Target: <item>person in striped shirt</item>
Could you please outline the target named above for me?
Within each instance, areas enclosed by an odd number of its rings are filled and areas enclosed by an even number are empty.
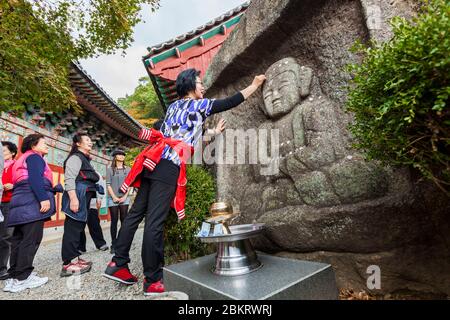
[[[166,144],[161,156],[161,159],[152,171],[145,168],[141,176],[141,184],[135,200],[123,224],[115,245],[115,255],[105,271],[104,276],[110,279],[126,284],[133,284],[137,282],[137,278],[129,270],[128,266],[130,262],[129,251],[136,231],[141,221],[145,218],[145,223],[142,252],[142,258],[144,269],[144,295],[152,295],[164,292],[163,276],[164,256],[163,235],[164,223],[170,208],[177,186],[177,182],[180,172],[180,160],[176,151]],[[248,87],[225,99],[212,99],[204,98],[205,89],[200,77],[200,72],[194,69],[187,69],[179,74],[176,81],[176,89],[180,99],[174,102],[168,107],[164,120],[161,125],[160,131],[165,137],[180,140],[193,148],[199,142],[203,132],[203,124],[208,116],[235,108],[261,87],[265,80],[265,75],[258,75]]]

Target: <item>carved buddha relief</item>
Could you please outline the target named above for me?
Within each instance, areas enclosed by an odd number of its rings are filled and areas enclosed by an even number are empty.
[[[278,61],[268,68],[266,73],[267,81],[263,89],[263,96],[264,102],[261,107],[268,120],[259,127],[259,129],[279,129],[279,157],[271,160],[270,164],[254,166],[254,179],[260,182],[265,181],[270,184],[277,180],[292,181],[302,201],[306,204],[318,206],[328,206],[340,204],[341,200],[348,201],[348,195],[342,198],[335,188],[338,182],[334,181],[339,174],[330,174],[330,170],[345,168],[348,172],[352,172],[353,168],[363,168],[360,170],[373,170],[361,163],[342,163],[347,153],[342,133],[339,128],[337,117],[333,103],[322,94],[312,69],[298,64],[294,58],[289,57]],[[265,169],[273,167],[280,168],[271,174],[267,174]],[[364,187],[365,182],[361,181],[362,189],[374,189]],[[360,198],[367,198],[372,195],[366,194]]]
[[[312,73],[310,68],[300,66],[294,58],[288,57],[277,62],[269,67],[266,73],[267,81],[263,88],[263,96],[264,102],[261,109],[269,120],[261,125],[258,129],[279,129],[279,152],[281,157],[272,160],[271,164],[259,166],[255,166],[255,179],[260,180],[261,169],[264,172],[275,172],[266,168],[277,168],[276,173],[270,174],[270,178],[273,179],[286,177],[286,165],[285,156],[294,152],[294,140],[303,140],[303,130],[293,130],[293,119],[299,106],[304,98],[308,96],[310,92]]]
[[[311,82],[312,70],[309,68],[301,67],[294,58],[289,57],[281,60],[272,65],[266,72],[267,82],[264,86],[263,90],[264,104],[263,112],[271,119],[275,119],[287,114],[305,97],[309,94]]]

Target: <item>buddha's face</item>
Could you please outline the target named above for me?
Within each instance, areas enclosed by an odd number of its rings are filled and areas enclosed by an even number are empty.
[[[300,101],[299,87],[298,86],[299,80],[297,74],[292,70],[288,70],[289,62],[287,61],[277,63],[283,68],[278,68],[276,67],[268,72],[268,79],[263,89],[263,94],[266,114],[272,118],[277,118],[290,112]],[[299,67],[296,65],[292,67]]]

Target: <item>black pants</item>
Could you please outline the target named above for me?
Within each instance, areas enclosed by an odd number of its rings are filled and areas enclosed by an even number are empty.
[[[164,254],[163,233],[164,223],[170,208],[170,205],[175,193],[176,185],[167,184],[158,180],[152,180],[143,178],[135,200],[119,232],[116,244],[113,260],[119,266],[124,266],[130,262],[129,253],[135,233],[141,221],[145,218],[145,224],[141,256],[144,270],[144,274],[148,282],[155,282],[162,279],[162,269],[164,265]]]
[[[72,260],[80,255],[79,251],[81,243],[82,235],[80,234],[85,233],[86,222],[80,221],[75,220],[66,215],[66,218],[64,222],[64,232],[62,242],[62,258],[64,265],[69,264]],[[86,192],[86,210],[89,211],[90,201],[95,194],[94,192]]]
[[[0,225],[0,274],[6,273],[8,261],[10,257],[11,249],[11,241],[10,239],[12,236],[14,228],[9,228],[5,226],[7,226],[9,211],[9,203],[1,203],[1,211],[4,217],[4,221]]]
[[[109,210],[111,218],[110,233],[111,233],[112,247],[115,247],[117,236],[117,228],[119,219],[120,217],[121,226],[123,225],[124,221],[125,218],[128,212],[128,205],[117,205],[119,206],[115,206],[109,207]]]
[[[15,226],[12,238],[11,239],[11,247],[10,268],[8,272],[12,278],[17,279],[21,281],[27,279],[34,269],[33,264],[34,259],[43,237],[44,221],[43,220]]]
[[[88,212],[88,217],[87,224],[90,235],[97,249],[107,244],[103,236],[102,229],[100,223],[99,213],[97,209],[90,208]],[[80,235],[80,243],[79,250],[85,252],[86,252],[86,235],[83,231]]]

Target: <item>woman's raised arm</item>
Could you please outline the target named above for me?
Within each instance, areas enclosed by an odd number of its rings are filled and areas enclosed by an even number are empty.
[[[224,99],[219,99],[215,100],[211,108],[211,114],[219,113],[233,108],[239,105],[255,92],[264,82],[266,78],[265,75],[257,75],[254,79],[251,85],[232,96]]]

